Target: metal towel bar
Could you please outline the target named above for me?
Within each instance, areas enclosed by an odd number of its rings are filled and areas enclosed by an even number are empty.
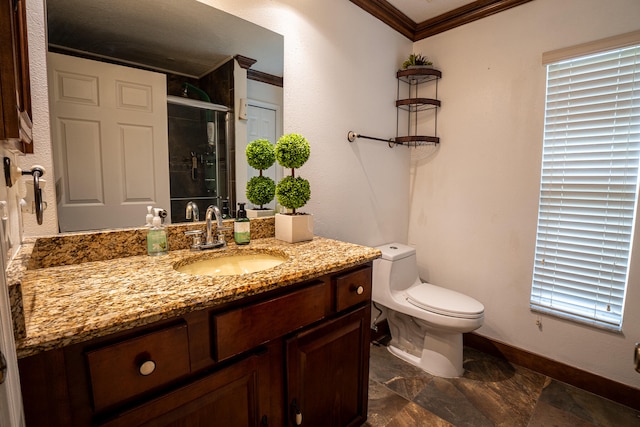
[[[45,170],[42,166],[36,165],[32,166],[31,170],[25,171],[14,165],[12,165],[10,157],[4,157],[3,161],[4,165],[5,182],[8,187],[12,187],[22,175],[30,175],[33,177],[34,191],[34,199],[36,218],[39,225],[42,225],[43,219],[44,204],[42,194],[42,190],[40,187],[40,178],[45,174]]]

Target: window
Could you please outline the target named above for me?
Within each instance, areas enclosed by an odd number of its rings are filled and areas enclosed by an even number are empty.
[[[640,44],[547,64],[547,87],[541,183],[533,279],[530,304],[533,310],[552,314],[608,329],[621,330],[623,310],[638,196],[638,173],[640,158]]]

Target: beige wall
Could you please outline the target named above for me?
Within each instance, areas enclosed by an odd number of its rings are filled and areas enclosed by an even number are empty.
[[[529,302],[536,229],[544,113],[545,69],[540,63],[543,52],[640,29],[640,2],[633,0],[600,1],[596,0],[536,0],[521,6],[416,43],[415,50],[429,56],[444,74],[439,87],[442,106],[438,127],[442,143],[436,155],[412,168],[409,243],[416,246],[422,278],[470,294],[486,306],[485,324],[478,333],[639,388],[640,376],[632,368],[633,347],[640,337],[640,236],[636,240],[622,335],[611,333],[529,312]],[[542,320],[542,329],[535,326],[538,319]]]
[[[316,234],[371,245],[405,238],[408,224],[408,151],[399,149],[390,150],[385,144],[360,141],[350,145],[346,136],[349,130],[391,138],[395,133],[395,84],[394,74],[397,64],[411,51],[411,42],[349,2],[338,0],[315,2],[256,0],[210,0],[204,2],[284,35],[285,42],[284,133],[299,132],[311,142],[312,158],[300,169],[300,175],[311,181],[312,198],[303,210],[314,213]],[[34,125],[38,137],[35,156],[28,156],[52,170],[44,60],[44,27],[37,22],[42,21],[43,0],[29,1],[29,41],[34,103]],[[45,215],[45,226],[35,226],[33,221],[25,220],[25,235],[38,235],[56,232],[55,210],[51,208]],[[50,207],[55,206],[54,186],[48,186],[46,197]]]
[[[50,134],[49,119],[48,93],[46,63],[46,36],[44,10],[44,0],[26,1],[29,56],[32,99],[34,154],[19,157],[18,161],[23,168],[30,168],[34,163],[43,166],[46,172],[44,178],[47,182],[44,191],[44,199],[49,207],[44,212],[42,225],[38,225],[34,215],[28,214],[23,215],[24,229],[24,234],[28,236],[54,234],[58,231],[56,207],[54,172]]]
[[[200,0],[284,35],[285,54],[284,81],[284,133],[294,132],[303,134],[311,143],[311,160],[300,169],[301,176],[310,179],[312,199],[302,210],[314,213],[316,234],[371,245],[375,245],[394,240],[405,240],[407,232],[409,159],[407,149],[390,149],[384,143],[361,140],[351,144],[346,140],[349,129],[364,134],[387,138],[395,135],[395,113],[394,103],[396,88],[395,71],[404,57],[410,53],[412,43],[351,3],[343,0],[326,0],[321,2],[232,0]]]

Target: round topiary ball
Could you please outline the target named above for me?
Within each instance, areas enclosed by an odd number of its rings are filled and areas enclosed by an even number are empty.
[[[276,187],[274,182],[271,178],[262,176],[251,177],[247,184],[246,191],[246,197],[252,204],[261,206],[272,201],[274,197]]]
[[[273,165],[275,161],[275,148],[273,144],[272,145],[268,139],[257,139],[248,144],[245,151],[248,164],[253,168],[261,170],[267,169]]]
[[[303,206],[309,201],[311,195],[309,182],[305,179],[300,177],[285,176],[278,184],[276,188],[276,196],[280,204],[286,208],[294,210]]]
[[[281,136],[275,146],[275,153],[278,163],[284,167],[293,169],[302,166],[308,159],[310,155],[310,145],[306,138],[298,134],[293,133]]]

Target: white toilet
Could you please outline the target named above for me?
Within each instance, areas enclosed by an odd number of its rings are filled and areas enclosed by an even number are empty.
[[[433,375],[443,377],[458,377],[464,373],[463,362],[462,334],[478,329],[484,322],[484,305],[467,295],[430,284],[421,282],[418,273],[415,249],[406,245],[395,243],[390,243],[376,248],[382,251],[382,258],[374,260],[373,273],[373,302],[385,312],[388,321],[392,339],[389,348],[391,353]]]

